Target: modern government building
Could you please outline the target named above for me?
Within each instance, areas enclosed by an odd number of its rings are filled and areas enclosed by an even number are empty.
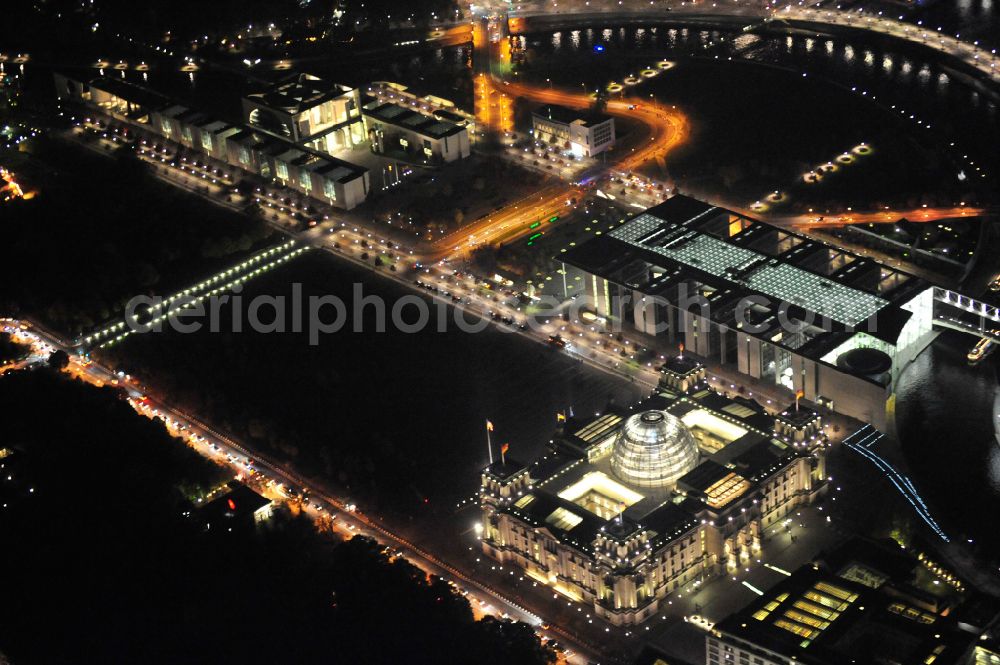
[[[589,307],[610,324],[684,347],[699,357],[760,381],[802,392],[807,399],[885,428],[887,407],[898,372],[934,338],[934,288],[923,280],[888,266],[797,233],[685,196],[676,196],[583,243],[562,250],[560,275],[552,281],[569,297],[586,294]]]
[[[536,140],[546,142],[561,143],[577,157],[591,157],[613,147],[616,140],[614,118],[604,115],[578,111],[555,105],[547,105],[532,111],[532,130]]]
[[[493,559],[521,567],[529,576],[569,598],[593,607],[596,614],[616,625],[635,625],[655,615],[663,601],[686,585],[707,580],[767,555],[762,550],[762,530],[779,525],[796,507],[813,501],[827,489],[825,460],[827,444],[819,415],[805,407],[770,416],[755,400],[726,397],[707,386],[705,367],[688,357],[677,356],[662,366],[660,387],[652,396],[628,409],[616,409],[587,418],[566,418],[550,443],[548,454],[527,465],[508,457],[491,463],[481,474],[482,550]]]
[[[996,665],[1000,660],[994,637],[999,607],[996,598],[955,588],[954,578],[941,579],[942,569],[925,558],[900,549],[896,542],[856,539],[815,558],[741,610],[717,623],[706,637],[706,665],[890,665]]]
[[[358,89],[326,81],[307,74],[294,74],[241,98],[242,116],[238,122],[229,122],[191,108],[148,87],[104,76],[84,81],[62,74],[55,74],[56,93],[61,100],[76,103],[92,111],[127,123],[215,159],[339,208],[351,209],[363,203],[371,192],[369,169],[359,163],[358,148],[367,149],[371,153],[422,165],[440,165],[470,156],[469,122],[459,116],[447,119],[424,110],[425,105],[415,98],[406,106],[383,103]]]

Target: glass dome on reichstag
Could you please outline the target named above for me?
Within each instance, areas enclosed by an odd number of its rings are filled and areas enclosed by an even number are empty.
[[[614,473],[627,483],[645,487],[668,487],[697,465],[699,453],[697,443],[687,426],[679,419],[666,411],[651,410],[630,416],[620,431],[615,442],[611,458],[611,466]]]

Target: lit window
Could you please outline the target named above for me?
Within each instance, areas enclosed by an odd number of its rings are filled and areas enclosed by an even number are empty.
[[[569,531],[582,522],[583,518],[561,507],[553,511],[546,519],[546,523],[550,524],[559,529],[565,531]]]

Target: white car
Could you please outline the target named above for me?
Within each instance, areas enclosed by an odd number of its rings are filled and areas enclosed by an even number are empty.
[[[684,620],[697,626],[709,632],[714,627],[714,623],[702,616],[697,614],[695,615],[685,616]]]

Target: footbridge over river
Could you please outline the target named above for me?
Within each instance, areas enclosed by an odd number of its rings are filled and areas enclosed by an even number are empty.
[[[973,298],[945,288],[933,287],[934,309],[933,326],[961,331],[1000,343],[1000,307]]]

